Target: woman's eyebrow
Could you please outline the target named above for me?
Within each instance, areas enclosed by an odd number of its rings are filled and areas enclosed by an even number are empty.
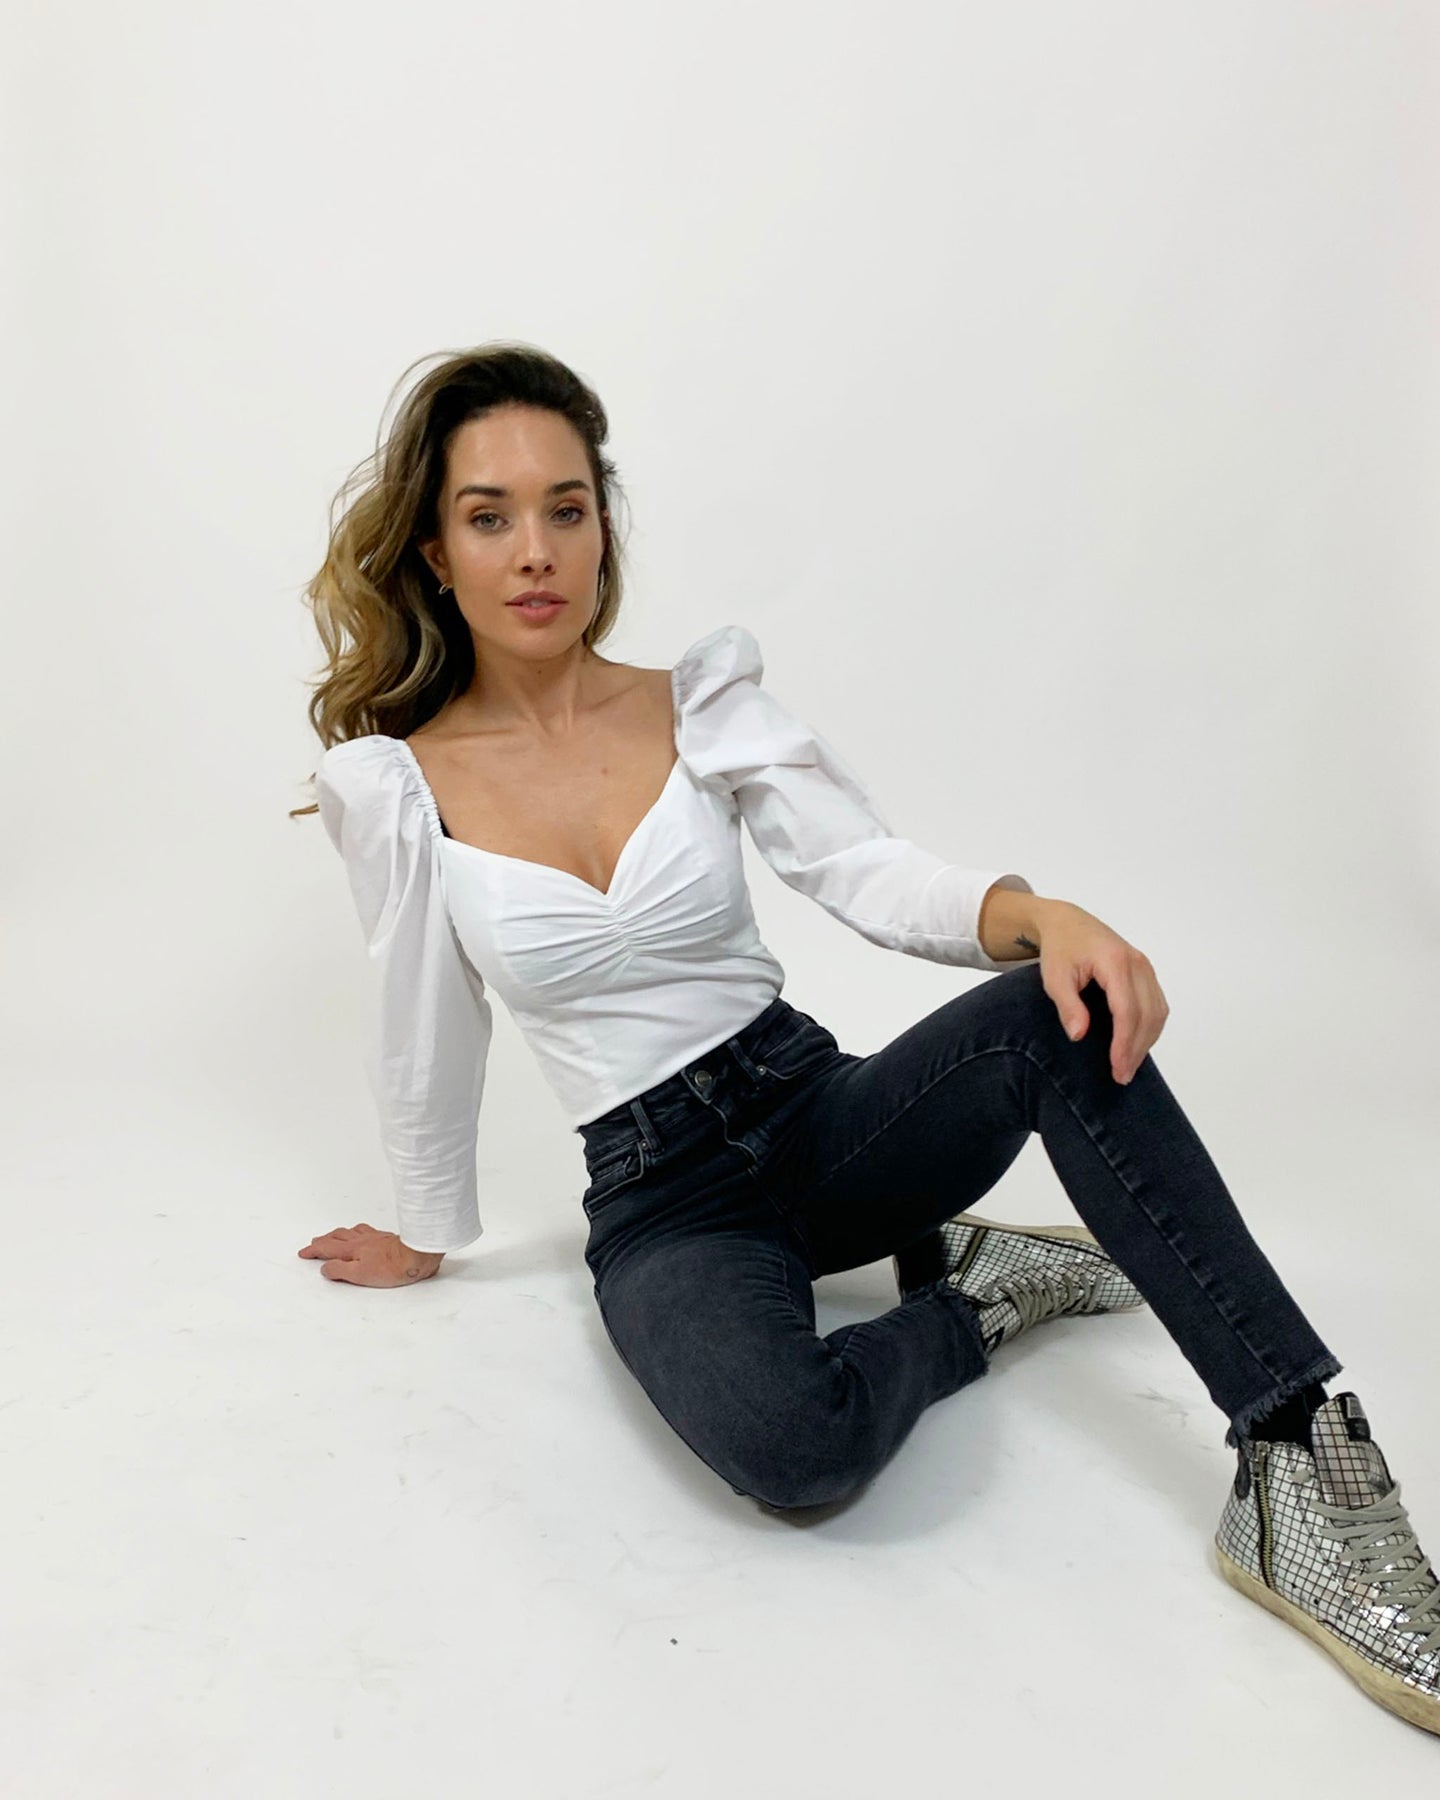
[[[457,502],[469,495],[499,498],[511,497],[512,491],[504,487],[480,484],[468,484],[458,490],[455,496]],[[590,484],[586,481],[576,478],[553,483],[546,491],[549,496],[576,489],[590,490]]]

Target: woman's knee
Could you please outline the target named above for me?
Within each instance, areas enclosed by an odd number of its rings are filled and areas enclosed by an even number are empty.
[[[1070,1043],[1056,1002],[1044,986],[1040,964],[1038,959],[1005,971],[986,986],[996,1000],[1023,1012],[1031,1030],[1044,1035],[1055,1035],[1065,1043]],[[1113,1023],[1108,998],[1100,982],[1093,978],[1080,989],[1079,997],[1090,1017],[1090,1025],[1079,1043],[1088,1046],[1111,1037]]]
[[[774,1512],[807,1509],[831,1504],[852,1496],[870,1477],[869,1472],[837,1469],[833,1467],[809,1469],[796,1465],[767,1472],[761,1479],[751,1478],[744,1487],[730,1483],[736,1493],[752,1499],[764,1510]]]
[[[863,1455],[847,1454],[837,1442],[806,1444],[791,1433],[772,1437],[762,1432],[729,1452],[730,1484],[736,1493],[749,1497],[768,1510],[777,1511],[828,1505],[848,1497],[872,1477],[875,1470]]]

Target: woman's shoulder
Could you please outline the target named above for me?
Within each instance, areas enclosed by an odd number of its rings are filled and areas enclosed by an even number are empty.
[[[763,660],[759,645],[753,633],[743,625],[727,624],[714,629],[690,645],[679,658],[672,672],[672,678],[679,698],[684,702],[698,700],[738,682],[758,683],[763,675]]]
[[[317,760],[315,775],[317,793],[329,792],[336,800],[356,805],[368,796],[396,788],[407,780],[407,764],[411,754],[403,740],[381,734],[365,734],[338,741],[327,748]]]
[[[404,740],[374,732],[340,740],[328,747],[319,758],[316,770],[359,769],[378,769],[399,764],[406,749]]]
[[[333,840],[340,842],[343,821],[349,820],[347,835],[352,842],[362,841],[356,834],[368,823],[379,837],[393,837],[396,831],[421,837],[438,830],[438,821],[432,819],[427,786],[406,740],[374,732],[340,740],[325,750],[316,762],[315,785],[318,807]]]
[[[753,633],[741,624],[720,625],[691,645],[680,657],[673,672],[677,718],[677,744],[681,755],[696,775],[730,789],[737,769],[783,761],[784,719],[761,684],[764,668],[760,647]]]

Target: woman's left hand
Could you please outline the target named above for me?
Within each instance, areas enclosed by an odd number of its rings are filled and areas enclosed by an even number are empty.
[[[1079,994],[1093,978],[1105,992],[1114,1026],[1110,1055],[1115,1081],[1127,1085],[1163,1029],[1170,1011],[1147,956],[1094,916],[1070,902],[1051,901],[1040,936],[1041,979],[1071,1040],[1081,1039],[1090,1025],[1090,1013]]]

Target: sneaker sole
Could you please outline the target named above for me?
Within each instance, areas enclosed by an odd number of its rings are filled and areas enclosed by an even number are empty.
[[[1440,1700],[1425,1695],[1387,1671],[1378,1669],[1308,1614],[1233,1561],[1221,1547],[1212,1541],[1212,1548],[1219,1572],[1231,1586],[1298,1630],[1328,1654],[1374,1701],[1411,1723],[1434,1734],[1440,1734]]]

